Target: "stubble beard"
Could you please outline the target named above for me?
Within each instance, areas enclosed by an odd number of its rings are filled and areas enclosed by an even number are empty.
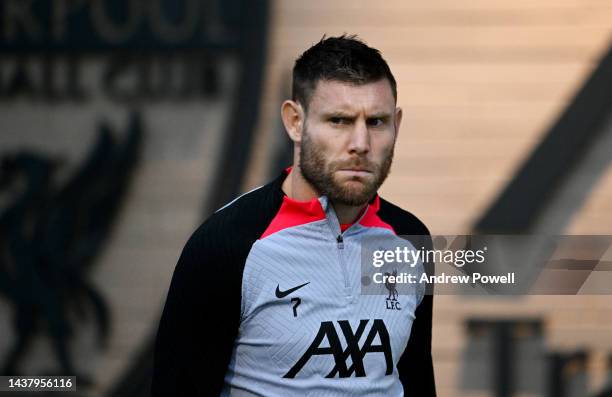
[[[305,128],[300,145],[300,156],[299,165],[304,179],[308,182],[322,195],[326,195],[332,202],[350,206],[361,206],[370,201],[387,177],[391,167],[395,147],[390,148],[381,165],[370,163],[363,157],[340,161],[333,161],[327,164],[323,155],[310,138]],[[370,179],[363,179],[357,176],[339,183],[334,178],[335,171],[351,167],[365,167],[372,171],[374,178]]]

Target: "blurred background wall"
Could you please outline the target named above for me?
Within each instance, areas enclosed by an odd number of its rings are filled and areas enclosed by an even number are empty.
[[[380,195],[419,216],[433,234],[465,234],[476,231],[566,234],[612,234],[612,184],[610,123],[612,3],[602,0],[484,1],[268,1],[1,1],[0,152],[2,159],[0,206],[0,359],[5,373],[39,374],[75,372],[88,387],[80,388],[79,395],[145,396],[150,374],[151,346],[174,265],[189,234],[211,212],[240,193],[265,183],[290,162],[291,148],[279,122],[279,105],[289,93],[290,73],[295,57],[326,34],[354,33],[383,53],[398,81],[398,103],[405,111],[392,172]],[[433,351],[438,396],[595,396],[609,387],[612,349],[612,297],[585,294],[581,296],[535,296],[516,298],[436,296],[434,302]],[[529,219],[509,226],[503,216],[521,220],[521,213]]]

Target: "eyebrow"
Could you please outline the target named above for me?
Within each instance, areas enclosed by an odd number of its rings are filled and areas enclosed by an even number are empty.
[[[333,112],[323,113],[322,116],[325,119],[336,117],[355,119],[355,115],[351,113],[342,111],[335,111]],[[386,112],[379,112],[368,116],[367,119],[387,119],[391,118],[391,114]]]
[[[381,112],[380,113],[376,113],[372,115],[368,116],[368,119],[374,119],[372,118],[383,119],[387,119],[391,118],[391,113]]]

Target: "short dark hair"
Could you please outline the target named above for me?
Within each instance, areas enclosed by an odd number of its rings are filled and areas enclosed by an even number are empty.
[[[395,101],[397,98],[397,85],[388,65],[381,55],[380,51],[367,45],[355,35],[344,35],[336,37],[323,37],[319,42],[308,49],[296,60],[293,70],[292,91],[292,100],[301,103],[306,111],[312,94],[319,80],[334,80],[356,84],[363,84],[377,81],[385,78],[389,81]]]

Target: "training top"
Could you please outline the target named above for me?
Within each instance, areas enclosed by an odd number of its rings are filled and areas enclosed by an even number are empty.
[[[333,207],[325,195],[306,201],[297,201],[284,194],[281,185],[291,170],[290,166],[270,183],[244,194],[218,210],[196,230],[185,245],[174,272],[159,326],[155,347],[152,396],[398,396],[432,397],[436,395],[431,350],[431,335],[433,295],[422,291],[404,295],[390,286],[387,294],[362,295],[361,242],[365,237],[405,242],[399,235],[427,236],[430,245],[429,231],[418,218],[375,194],[357,220],[342,231]],[[424,263],[425,271],[432,272],[431,264]]]

